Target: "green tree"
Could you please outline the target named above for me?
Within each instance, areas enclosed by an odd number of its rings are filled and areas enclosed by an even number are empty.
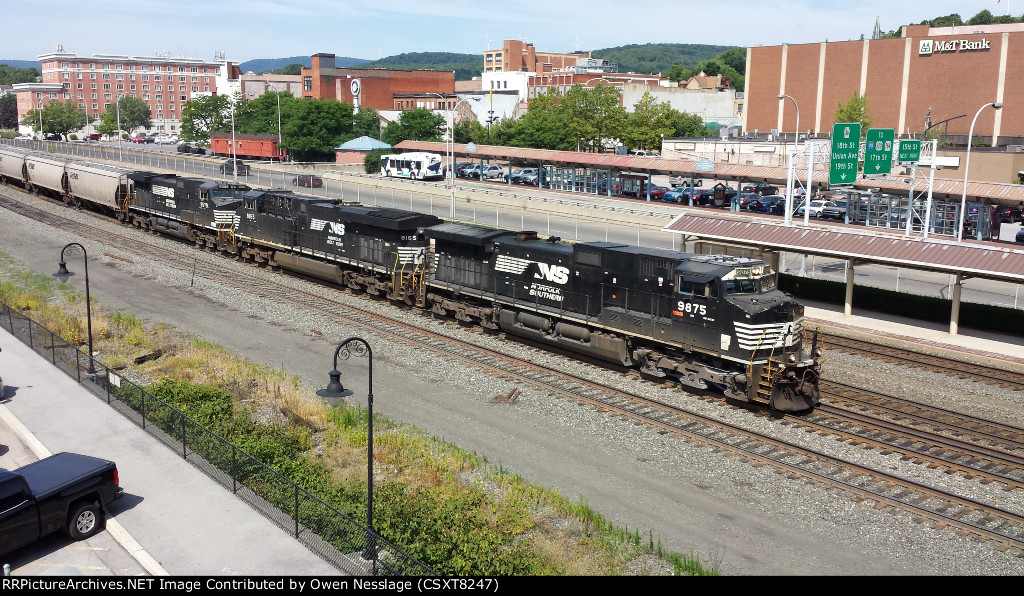
[[[182,140],[196,142],[198,145],[208,147],[211,133],[230,131],[230,111],[231,107],[230,98],[224,95],[198,96],[182,105],[180,132],[179,136]]]
[[[444,117],[424,108],[408,110],[402,112],[398,121],[392,122],[385,127],[381,140],[393,146],[404,140],[435,141],[441,141],[446,124]]]
[[[487,135],[487,131],[479,121],[475,119],[468,119],[455,123],[453,132],[454,142],[462,144],[473,142],[474,143],[484,143]]]
[[[620,98],[619,93],[614,87],[598,82],[592,90],[575,83],[557,103],[558,109],[562,114],[562,119],[568,127],[572,138],[581,146],[592,147],[600,151],[605,141],[618,138],[626,116],[625,111],[619,104]]]
[[[17,111],[17,103],[16,96],[12,94],[4,94],[0,96],[0,129],[13,129],[18,126]]]
[[[274,71],[270,71],[274,74],[291,75],[300,75],[303,65],[298,63],[290,63],[285,67],[281,69]]]
[[[335,147],[353,137],[353,105],[329,99],[304,99],[296,101],[287,121],[283,126],[285,143],[285,148],[289,150],[294,159],[300,161],[320,161],[328,159],[333,160]]]
[[[839,102],[836,111],[834,115],[833,122],[847,123],[861,123],[862,135],[865,134],[873,119],[869,115],[869,108],[867,96],[862,96],[855,90],[849,101],[845,103]]]
[[[391,150],[379,149],[368,151],[364,158],[364,167],[365,173],[372,174],[379,173],[381,168],[381,156],[388,154]]]
[[[633,112],[628,115],[621,130],[621,139],[624,144],[631,149],[649,149],[660,148],[662,137],[671,136],[675,131],[675,120],[678,113],[666,102],[662,102],[651,98],[646,92],[643,97],[635,104]]]
[[[120,120],[120,130],[130,133],[137,128],[147,128],[152,127],[151,110],[148,104],[141,99],[129,96],[119,97],[115,105],[108,104],[97,129],[100,134],[108,134],[119,133],[117,121]]]
[[[363,136],[367,136],[379,140],[381,136],[381,122],[377,110],[369,107],[361,107],[358,113],[354,114],[353,119],[353,138],[357,138]]]
[[[965,25],[986,25],[994,23],[994,17],[988,9],[983,9],[978,13],[967,21]]]
[[[578,139],[574,137],[566,121],[566,116],[560,108],[559,103],[562,97],[556,92],[550,92],[544,95],[539,95],[530,101],[527,113],[511,128],[508,143],[513,146],[557,150],[576,150]]]
[[[40,75],[39,70],[33,67],[25,69],[17,69],[5,64],[0,64],[0,85],[11,85],[19,83],[28,83],[35,82]]]
[[[41,111],[43,134],[57,134],[63,136],[66,141],[69,133],[83,128],[91,121],[85,110],[80,109],[73,101],[69,100],[65,102],[53,102],[46,105]],[[30,110],[22,120],[21,124],[33,126],[33,130],[38,131],[40,124],[40,110]]]
[[[701,116],[694,114],[689,114],[676,111],[673,121],[674,130],[672,136],[678,137],[695,138],[703,138],[715,136],[715,132],[706,126]]]

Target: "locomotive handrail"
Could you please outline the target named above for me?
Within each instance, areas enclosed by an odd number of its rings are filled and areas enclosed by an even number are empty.
[[[766,336],[767,330],[762,330],[762,334],[759,338],[758,342],[754,349],[751,353],[751,358],[748,367],[748,376],[753,380],[753,369],[752,371],[753,362],[764,338]],[[771,360],[769,356],[768,366],[769,370],[769,383],[770,381],[770,368]]]

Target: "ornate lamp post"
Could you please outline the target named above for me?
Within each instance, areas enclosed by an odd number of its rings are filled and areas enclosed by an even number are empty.
[[[364,339],[357,337],[351,337],[341,342],[337,347],[334,354],[333,369],[329,374],[330,381],[325,389],[317,391],[317,395],[324,398],[333,409],[340,405],[342,398],[352,395],[352,391],[345,389],[342,385],[340,379],[341,374],[337,368],[339,353],[347,360],[352,354],[361,356],[365,354],[368,358],[368,421],[367,474],[368,494],[367,517],[367,535],[363,555],[364,559],[372,561],[376,570],[377,551],[374,539],[373,522],[373,405],[372,384],[372,351],[369,345]]]
[[[91,309],[89,288],[88,265],[87,253],[85,247],[78,243],[73,242],[66,245],[61,251],[58,271],[52,275],[58,278],[61,283],[66,283],[69,277],[75,274],[67,270],[64,258],[65,251],[72,246],[78,246],[83,251],[83,258],[85,265],[85,279],[88,335],[89,353],[89,364],[88,373],[95,374],[93,352],[93,342],[91,326]]]

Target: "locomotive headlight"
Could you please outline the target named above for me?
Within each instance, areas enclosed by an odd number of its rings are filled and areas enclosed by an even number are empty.
[[[792,353],[790,353],[787,357],[787,363],[792,364],[796,364],[797,360],[797,358],[796,354]]]
[[[823,351],[821,348],[817,348],[814,352],[814,356],[819,358],[823,355]]]

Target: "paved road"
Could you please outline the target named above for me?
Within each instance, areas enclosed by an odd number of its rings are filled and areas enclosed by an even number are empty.
[[[7,389],[0,404],[0,467],[13,468],[61,451],[77,452],[116,461],[125,496],[113,504],[107,529],[87,541],[73,542],[61,533],[0,558],[11,567],[13,576],[59,575],[118,576],[153,575],[339,575],[340,571],[328,564],[217,483],[86,390],[4,330],[0,328],[0,374]]]

